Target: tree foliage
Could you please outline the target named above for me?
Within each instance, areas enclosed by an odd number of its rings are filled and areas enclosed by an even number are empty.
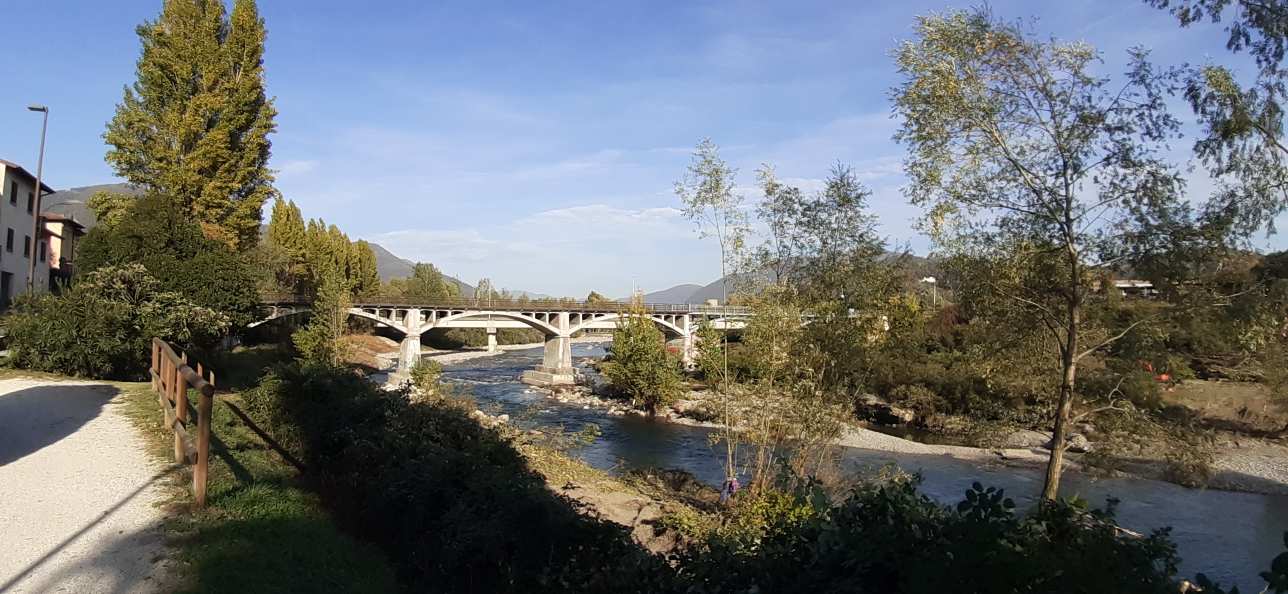
[[[1252,56],[1257,73],[1253,81],[1241,81],[1236,68],[1212,62],[1197,66],[1186,65],[1180,69],[1181,93],[1193,110],[1203,131],[1192,148],[1216,182],[1214,194],[1206,205],[1205,219],[1212,225],[1231,228],[1246,236],[1269,225],[1273,229],[1274,217],[1288,208],[1288,147],[1283,122],[1288,86],[1282,64],[1288,39],[1288,4],[1281,0],[1145,0],[1152,6],[1169,10],[1185,28],[1207,21],[1226,24],[1227,48],[1235,54],[1246,52]]]
[[[166,0],[157,19],[137,27],[142,49],[136,68],[136,82],[126,89],[104,136],[111,147],[106,157],[119,176],[168,199],[195,217],[205,235],[242,251],[256,245],[263,203],[275,193],[272,174],[267,165],[276,112],[264,91],[263,57],[265,30],[254,0],[235,0],[231,15],[226,15],[224,2],[205,0]]]
[[[667,405],[677,398],[682,388],[682,378],[678,361],[666,351],[665,337],[645,311],[640,307],[621,319],[613,335],[611,359],[603,364],[603,373],[615,388],[631,398],[634,405],[644,407],[650,416],[654,415],[659,407]]]
[[[851,168],[839,163],[833,166],[820,191],[809,194],[779,181],[772,166],[764,164],[757,173],[764,197],[756,210],[767,231],[766,241],[756,250],[757,267],[770,269],[774,282],[791,286],[804,298],[811,301],[830,301],[845,300],[852,304],[867,303],[866,294],[871,286],[866,273],[883,265],[878,259],[884,254],[884,246],[878,233],[876,217],[867,211],[867,201],[872,192],[860,183]]]
[[[169,291],[140,264],[129,264],[118,267],[108,266],[89,273],[60,295],[43,294],[19,299],[8,323],[11,361],[19,367],[76,376],[113,379],[140,379],[146,376],[152,337],[158,337],[182,346],[208,346],[229,328],[229,318],[218,311],[197,305],[176,292]]]
[[[389,288],[395,295],[408,299],[429,301],[449,299],[456,299],[460,297],[460,288],[444,276],[435,265],[428,263],[417,263],[414,267],[412,276],[405,279],[395,279],[389,282]]]
[[[1098,54],[1087,44],[1038,40],[1018,27],[995,20],[984,10],[918,18],[916,38],[901,45],[895,55],[904,80],[894,91],[895,109],[903,124],[896,138],[909,147],[907,192],[912,202],[927,208],[926,227],[942,248],[1015,263],[1014,270],[1038,273],[997,279],[993,289],[1009,298],[1014,310],[1036,319],[1054,338],[1062,377],[1055,423],[1055,441],[1043,496],[1056,497],[1070,408],[1074,397],[1078,361],[1103,345],[1084,343],[1085,307],[1091,286],[1090,271],[1104,255],[1117,253],[1144,229],[1157,229],[1159,221],[1187,221],[1188,211],[1179,198],[1181,180],[1160,155],[1178,124],[1167,112],[1162,77],[1149,66],[1143,53],[1135,51],[1124,83],[1111,89],[1109,80],[1092,73]]]
[[[90,271],[109,266],[140,264],[168,290],[177,292],[193,302],[227,315],[233,329],[240,328],[258,319],[260,306],[250,260],[246,255],[234,252],[223,243],[206,238],[199,227],[169,199],[153,194],[129,200],[120,216],[100,217],[100,224],[93,228],[78,246],[78,270]]]
[[[728,304],[730,289],[728,285],[731,272],[739,270],[745,259],[746,238],[750,230],[746,213],[742,209],[742,197],[734,192],[736,172],[720,157],[718,147],[708,138],[698,142],[684,177],[675,183],[675,191],[683,206],[683,215],[694,223],[701,237],[716,239],[720,252],[721,276],[724,303]],[[730,429],[725,436],[725,471],[727,480],[737,476],[737,448]],[[721,341],[721,379],[729,378],[728,349]],[[726,400],[730,397],[723,389],[723,381],[714,384],[719,399]],[[729,412],[734,408],[725,402],[718,406],[723,411]],[[732,419],[724,419],[726,427],[733,427]]]

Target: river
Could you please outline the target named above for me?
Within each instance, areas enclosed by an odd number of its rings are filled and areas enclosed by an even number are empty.
[[[1062,483],[1063,496],[1079,495],[1100,507],[1109,496],[1121,500],[1116,515],[1121,526],[1141,532],[1169,526],[1181,556],[1180,575],[1191,578],[1200,571],[1225,585],[1237,584],[1244,592],[1258,592],[1264,585],[1258,575],[1284,547],[1283,533],[1288,530],[1288,497],[1185,488],[1165,482],[1126,478],[1096,479],[1070,471]],[[573,432],[592,422],[602,431],[594,442],[575,453],[592,466],[611,471],[650,467],[682,469],[715,486],[722,480],[721,454],[709,444],[710,429],[648,420],[635,416],[614,417],[596,409],[560,404],[518,382],[518,375],[540,363],[541,349],[531,349],[471,360],[446,367],[444,378],[468,387],[481,409],[493,414],[506,413],[519,425],[563,426]],[[909,472],[918,472],[923,476],[922,492],[944,503],[957,503],[974,481],[1004,489],[1021,506],[1035,502],[1042,485],[1041,470],[969,462],[942,456],[903,454],[844,447],[842,463],[856,471],[894,464]],[[603,356],[603,344],[574,343],[574,359]]]

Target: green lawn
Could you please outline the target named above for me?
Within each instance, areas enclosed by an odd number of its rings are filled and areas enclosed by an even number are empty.
[[[394,592],[398,590],[393,573],[380,551],[339,532],[315,495],[298,485],[296,473],[239,421],[224,404],[217,402],[214,411],[207,509],[194,509],[189,483],[173,485],[167,531],[178,555],[180,592]],[[156,456],[169,462],[172,455],[172,437],[161,428],[160,409],[147,383],[119,383],[125,395],[127,412],[147,437]],[[185,471],[182,476],[190,482],[190,474]]]

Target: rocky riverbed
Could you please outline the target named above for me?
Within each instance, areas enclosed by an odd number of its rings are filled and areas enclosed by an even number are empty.
[[[1025,429],[1013,429],[989,439],[995,445],[984,447],[947,443],[926,443],[904,438],[855,423],[848,426],[837,445],[903,454],[945,456],[960,460],[1013,466],[1036,467],[1046,465],[1052,438],[1050,433]],[[1214,445],[1209,475],[1204,477],[1205,488],[1255,493],[1288,495],[1288,447],[1268,440],[1226,434]],[[1101,476],[1136,477],[1197,486],[1184,477],[1178,477],[1173,463],[1159,456],[1142,452],[1139,456],[1119,460],[1111,467],[1093,466],[1082,456],[1096,449],[1096,428],[1091,422],[1076,424],[1067,442],[1069,468]],[[533,390],[560,404],[601,411],[610,416],[647,416],[644,411],[619,398],[613,397],[605,379],[591,369],[596,359],[586,358],[578,361],[579,384],[570,388]],[[658,411],[654,421],[709,428],[720,428],[709,406],[711,392],[691,390],[673,404]],[[912,414],[868,396],[867,408],[874,418],[890,423],[910,423]]]

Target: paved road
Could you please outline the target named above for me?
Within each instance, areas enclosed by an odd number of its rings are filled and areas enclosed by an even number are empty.
[[[81,382],[61,382],[20,378],[0,380],[0,593],[58,592],[127,593],[160,591],[166,567],[164,542],[160,528],[161,512],[155,505],[167,470],[147,455],[142,438],[117,408],[118,390],[110,385]]]

